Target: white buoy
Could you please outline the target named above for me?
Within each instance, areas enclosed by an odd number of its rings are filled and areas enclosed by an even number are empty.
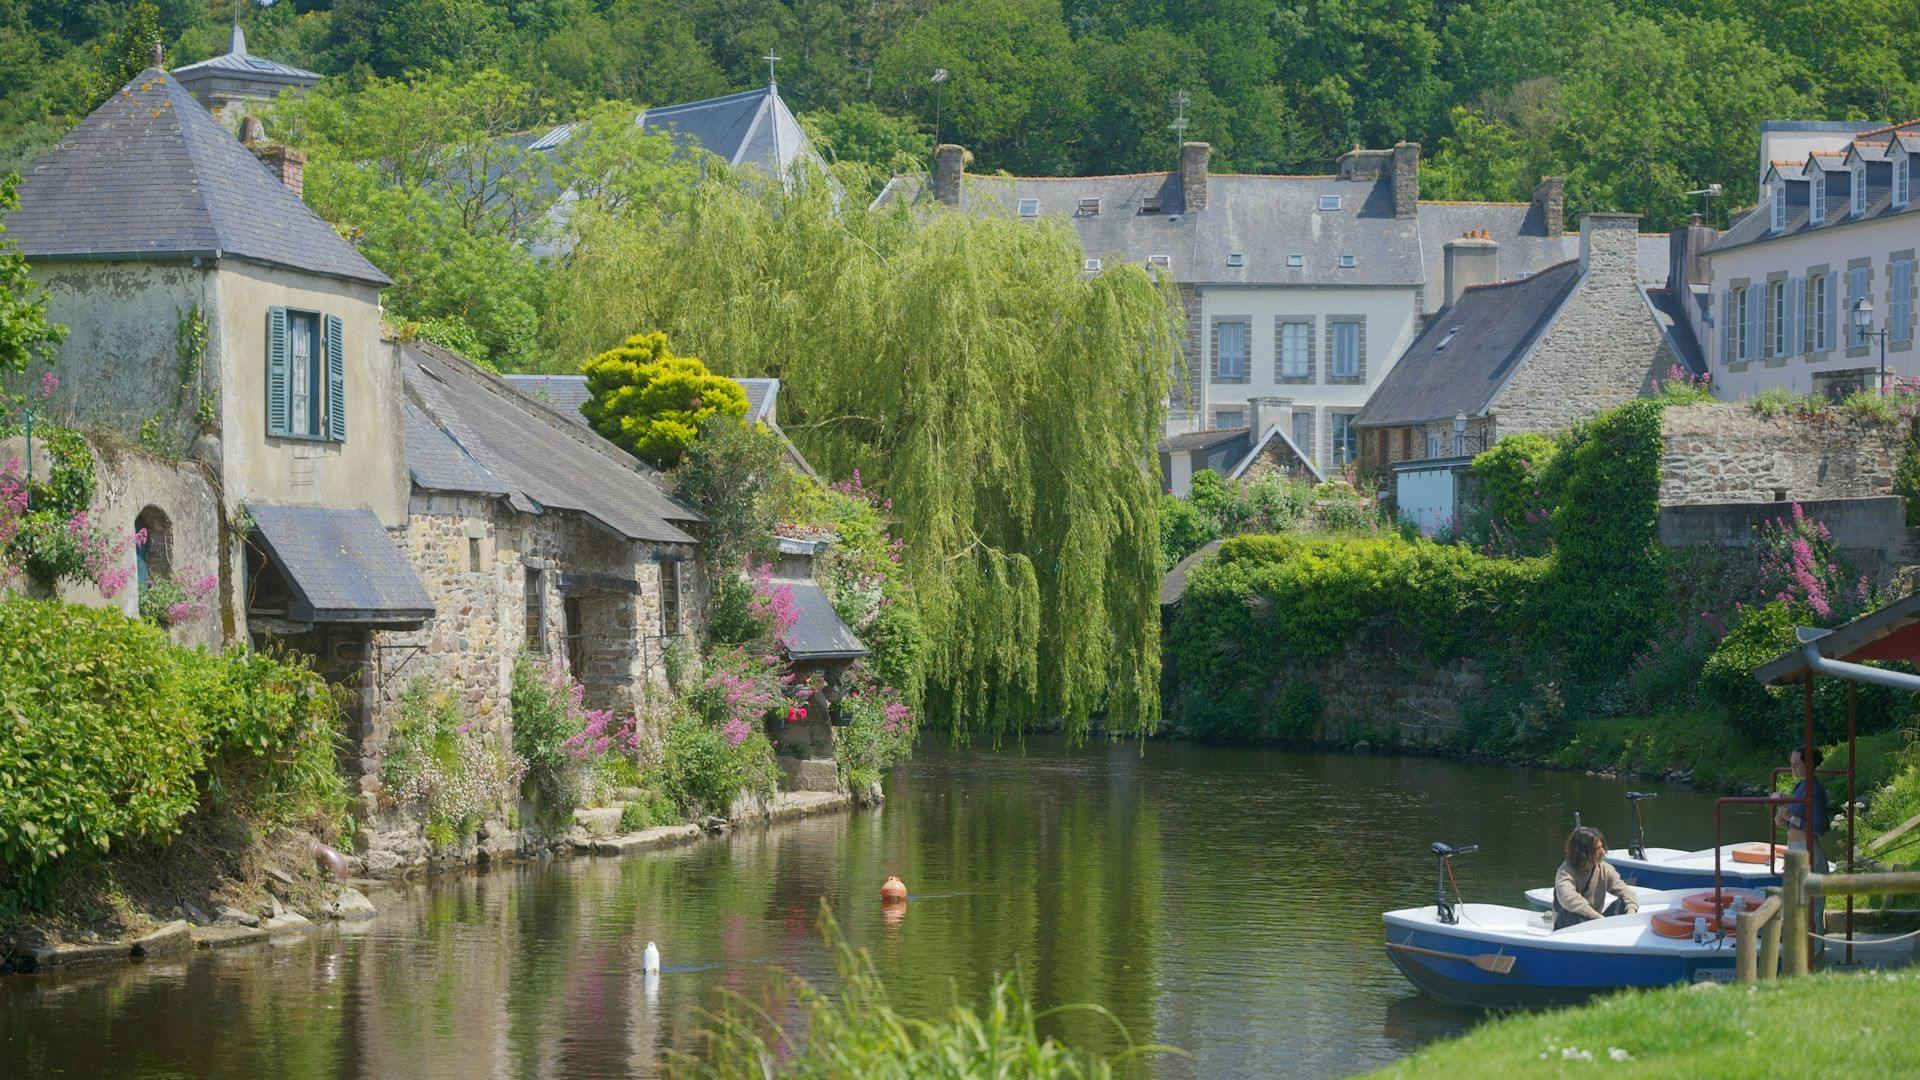
[[[649,941],[646,946],[643,955],[643,973],[650,975],[657,975],[660,970],[660,954],[655,942]]]

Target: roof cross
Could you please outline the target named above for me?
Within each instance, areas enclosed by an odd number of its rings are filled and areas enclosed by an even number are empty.
[[[775,75],[775,66],[780,59],[771,48],[769,53],[761,58],[769,63],[769,88],[777,90],[777,81]]]

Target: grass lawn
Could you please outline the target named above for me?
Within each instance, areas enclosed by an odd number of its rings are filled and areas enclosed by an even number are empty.
[[[1505,1016],[1461,1037],[1438,1044],[1373,1075],[1387,1077],[1505,1077],[1519,1075],[1589,1075],[1599,1070],[1633,1076],[1740,1077],[1833,1075],[1883,1077],[1920,1074],[1920,1044],[1912,1030],[1920,1011],[1920,972],[1827,974],[1748,987],[1678,988],[1615,995],[1577,1009]]]
[[[1723,714],[1711,709],[1657,715],[1593,719],[1581,723],[1567,745],[1547,755],[1549,761],[1561,767],[1620,770],[1654,775],[1674,770],[1691,770],[1697,784],[1711,789],[1728,790],[1764,785],[1772,768],[1786,763],[1786,750],[1798,732],[1787,732],[1777,748],[1758,745],[1735,730]],[[1887,780],[1903,738],[1893,731],[1858,737],[1858,791],[1868,792]],[[1830,768],[1844,766],[1845,742],[1824,747]],[[1843,795],[1844,780],[1828,780],[1840,786]]]

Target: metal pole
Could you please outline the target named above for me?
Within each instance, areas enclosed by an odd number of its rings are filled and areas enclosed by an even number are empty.
[[[1847,812],[1848,842],[1847,870],[1850,874],[1855,872],[1855,750],[1857,727],[1857,684],[1849,681],[1848,721]],[[1855,924],[1855,895],[1848,892],[1846,904],[1846,938],[1845,964],[1851,965],[1854,961],[1853,947]]]

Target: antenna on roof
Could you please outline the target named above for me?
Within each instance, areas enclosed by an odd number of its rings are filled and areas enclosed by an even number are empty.
[[[1186,109],[1191,103],[1190,93],[1181,89],[1172,95],[1172,103],[1176,110],[1176,118],[1167,126],[1176,134],[1176,141],[1183,141],[1185,132],[1190,122],[1186,115]]]
[[[942,92],[944,84],[949,78],[949,72],[944,68],[937,68],[929,79],[935,87],[936,99],[936,118],[934,135],[936,147],[940,146],[940,128]]]
[[[769,53],[761,58],[769,63],[769,89],[773,91],[777,91],[777,81],[775,75],[775,66],[780,58],[770,49]]]
[[[1718,183],[1711,183],[1702,188],[1690,190],[1684,193],[1688,196],[1698,196],[1702,198],[1702,220],[1710,222],[1711,218],[1710,213],[1711,199],[1722,195],[1722,185]]]

